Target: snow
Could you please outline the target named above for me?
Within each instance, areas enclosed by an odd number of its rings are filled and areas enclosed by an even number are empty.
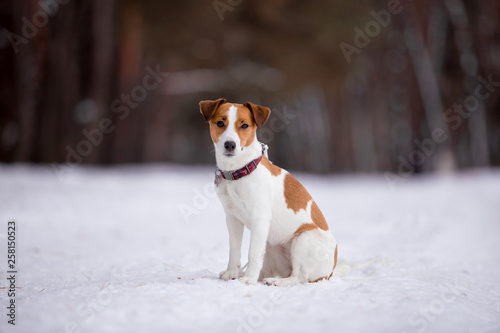
[[[308,331],[339,332],[500,332],[500,170],[482,169],[446,175],[413,176],[392,188],[383,175],[346,176],[294,174],[308,189],[322,210],[339,244],[339,265],[335,275],[328,281],[282,288],[261,285],[248,286],[236,281],[220,281],[217,274],[226,267],[228,256],[228,237],[222,208],[213,191],[213,167],[166,165],[99,167],[79,167],[59,179],[50,166],[0,165],[0,324],[0,332],[300,332]],[[7,223],[11,218],[17,222],[16,327],[7,324]],[[249,235],[245,232],[242,263],[246,262]]]

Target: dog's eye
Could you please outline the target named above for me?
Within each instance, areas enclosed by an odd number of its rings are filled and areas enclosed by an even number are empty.
[[[217,124],[218,127],[224,127],[224,122],[222,121],[218,121]]]
[[[248,124],[244,124],[240,127],[243,129],[245,129],[249,127],[249,125]]]

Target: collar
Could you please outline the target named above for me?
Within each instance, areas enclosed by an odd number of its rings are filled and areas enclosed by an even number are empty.
[[[261,160],[263,155],[262,155],[257,158],[253,160],[242,168],[237,170],[229,171],[223,171],[217,168],[215,173],[216,175],[215,183],[218,184],[218,181],[221,177],[227,180],[237,180],[252,173],[257,167]]]

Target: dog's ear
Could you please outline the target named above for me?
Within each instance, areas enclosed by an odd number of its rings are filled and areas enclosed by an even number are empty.
[[[243,105],[250,109],[253,115],[258,128],[260,128],[264,125],[268,118],[271,112],[269,108],[261,106],[256,105],[249,102],[247,102]]]
[[[226,99],[222,98],[221,98],[214,101],[208,100],[202,101],[199,103],[200,109],[200,111],[204,117],[206,121],[209,121],[213,116],[215,112],[221,104],[222,104],[226,103]]]

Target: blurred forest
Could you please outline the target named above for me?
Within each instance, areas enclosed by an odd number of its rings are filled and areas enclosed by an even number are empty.
[[[500,2],[495,0],[392,0],[350,1],[252,0],[164,1],[142,0],[12,0],[0,2],[0,161],[47,163],[57,168],[67,165],[151,162],[172,162],[186,164],[213,164],[212,143],[197,104],[200,100],[224,97],[233,102],[250,102],[270,107],[273,114],[258,138],[269,145],[271,160],[288,169],[321,173],[334,172],[420,172],[500,165]]]

